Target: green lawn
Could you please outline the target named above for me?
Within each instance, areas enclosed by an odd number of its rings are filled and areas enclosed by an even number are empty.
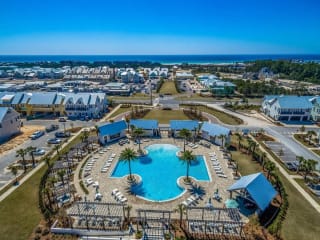
[[[38,193],[40,180],[45,171],[46,167],[45,165],[21,186],[0,203],[0,233],[1,239],[24,240],[29,238],[33,230],[37,225],[40,221],[42,216],[40,210],[38,206]]]
[[[156,119],[160,122],[158,123],[169,123],[170,120],[188,120],[189,118],[180,110],[166,110],[154,109],[147,113],[144,119]]]
[[[175,83],[172,81],[165,81],[161,87],[160,92],[159,90],[159,94],[169,94],[174,95],[178,94],[177,89],[176,91]]]
[[[315,154],[320,155],[320,150],[316,149],[312,149],[312,150]]]
[[[283,175],[279,173],[279,175],[285,187],[286,191],[288,195],[289,207],[288,212],[286,218],[283,223],[281,232],[283,239],[288,240],[301,240],[299,239],[317,240],[320,234],[320,229],[318,224],[320,220],[320,215],[315,210],[304,198],[293,186]],[[232,158],[238,162],[239,166],[239,170],[242,175],[245,175],[261,171],[261,166],[255,162],[251,160],[251,157],[249,155],[243,154],[237,151],[232,151]]]
[[[197,108],[203,112],[206,112],[214,116],[220,120],[222,122],[226,124],[233,125],[238,125],[243,124],[243,121],[240,119],[236,117],[226,113],[213,108],[211,108],[201,105],[197,106]],[[189,105],[180,105],[180,106],[185,108],[188,109],[189,107]]]
[[[121,109],[121,107],[113,113],[107,118],[110,118],[108,119],[113,118],[122,113],[126,112],[131,111],[131,107],[127,108],[126,107],[122,107]]]

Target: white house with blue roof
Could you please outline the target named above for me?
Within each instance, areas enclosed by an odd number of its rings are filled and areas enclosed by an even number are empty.
[[[283,95],[269,95],[265,96],[262,104],[262,110],[264,114],[272,118],[277,121],[293,122],[301,122],[313,120],[311,118],[311,111],[313,107],[312,100],[315,96],[305,96]]]
[[[132,119],[129,124],[131,128],[131,126],[132,126],[136,128],[141,128],[143,131],[143,136],[147,136],[152,137],[159,136],[160,134],[159,124],[157,120],[139,119]]]
[[[204,122],[201,127],[201,137],[213,143],[221,146],[224,145],[224,146],[228,143],[230,142],[231,130],[227,128],[217,124],[215,124],[208,122]]]
[[[107,123],[102,125],[98,127],[98,134],[99,140],[102,145],[104,145],[110,142],[118,140],[126,136],[126,133],[127,125],[124,119],[120,121]]]
[[[20,114],[10,107],[0,107],[0,142],[4,142],[8,140],[11,137],[19,133],[20,133],[21,122],[20,118]]]
[[[272,185],[266,178],[263,173],[257,173],[249,175],[242,177],[227,189],[230,193],[231,198],[233,192],[235,192],[245,199],[255,204],[260,211],[258,212],[262,212],[267,209],[267,208],[273,199],[277,194],[277,192]]]
[[[195,135],[197,130],[199,126],[199,122],[194,120],[170,120],[170,124],[169,122],[171,135],[173,137],[179,137],[179,133],[182,129],[186,129],[190,131],[193,137]]]

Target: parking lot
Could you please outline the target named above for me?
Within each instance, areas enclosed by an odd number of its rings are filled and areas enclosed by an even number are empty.
[[[288,148],[283,144],[281,142],[267,141],[264,143],[282,160],[286,165],[289,169],[295,167],[297,167],[299,163],[296,159],[296,155]]]

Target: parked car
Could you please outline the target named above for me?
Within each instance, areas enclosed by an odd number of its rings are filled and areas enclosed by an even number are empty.
[[[63,138],[70,137],[70,132],[59,131],[55,133],[55,137],[58,138]]]
[[[64,117],[60,117],[58,121],[61,122],[66,122],[68,120]]]
[[[61,140],[57,138],[54,138],[47,140],[47,143],[50,144],[60,144],[61,142]]]
[[[44,155],[45,154],[45,150],[39,148],[35,148],[37,149],[33,151],[33,154],[36,156]]]
[[[44,135],[46,133],[43,131],[37,131],[33,133],[30,137],[33,141],[34,140]]]
[[[46,131],[47,132],[51,132],[56,130],[59,129],[59,125],[53,124],[51,125],[45,129]]]

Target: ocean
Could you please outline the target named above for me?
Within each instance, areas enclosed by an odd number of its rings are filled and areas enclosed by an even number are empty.
[[[106,61],[110,62],[117,61],[139,61],[143,62],[146,61],[159,63],[166,64],[179,64],[183,63],[196,64],[209,64],[238,63],[257,60],[264,60],[268,59],[277,60],[284,59],[288,60],[307,61],[312,61],[320,63],[320,55],[317,54],[313,55],[300,55],[296,54],[286,55],[269,55],[265,54],[260,55],[255,55],[0,55],[0,62],[8,62],[12,63],[23,62],[42,62],[47,61],[51,62],[68,61],[80,61],[93,62]]]

